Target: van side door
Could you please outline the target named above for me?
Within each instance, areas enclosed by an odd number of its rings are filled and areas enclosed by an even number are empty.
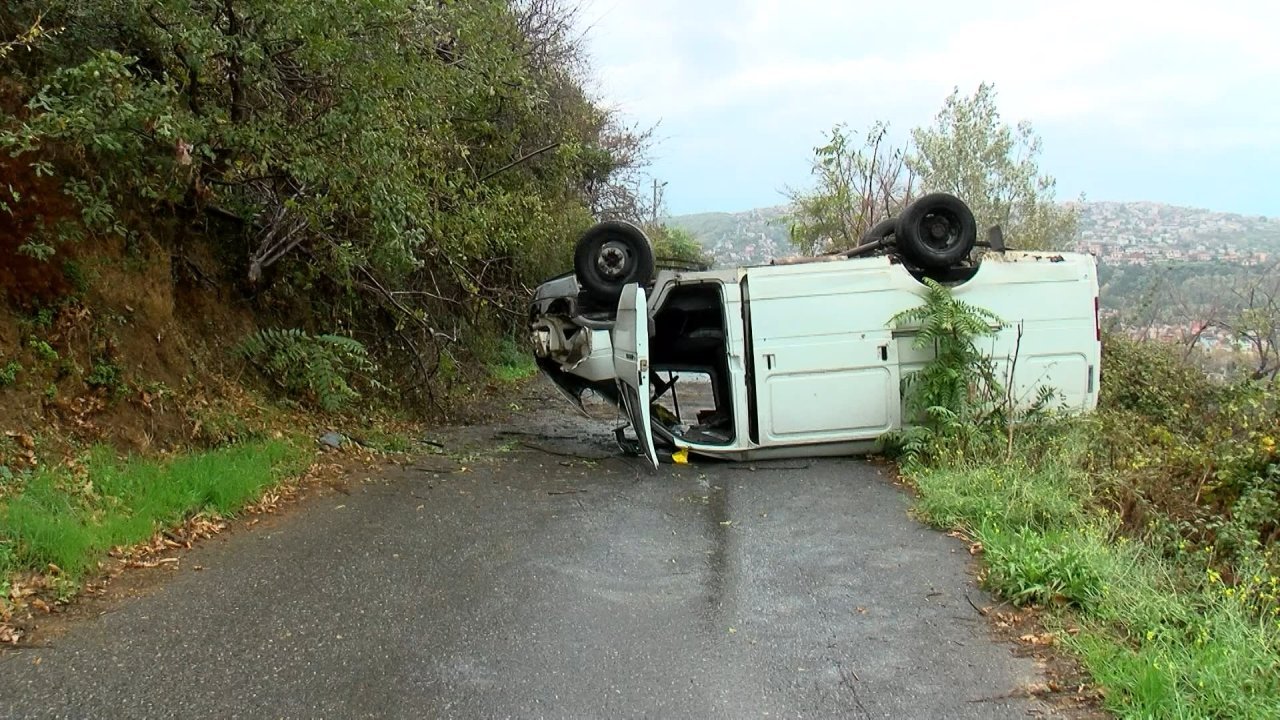
[[[752,439],[762,446],[788,445],[873,439],[901,426],[901,397],[897,350],[888,321],[903,304],[903,290],[890,280],[888,269],[835,262],[805,265],[753,268],[747,271],[751,354],[758,437]]]

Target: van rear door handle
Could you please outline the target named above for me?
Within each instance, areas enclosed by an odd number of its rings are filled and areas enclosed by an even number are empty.
[[[770,370],[774,368],[774,354],[765,354],[764,356],[766,363],[766,368]]]
[[[888,346],[883,344],[878,347],[879,350],[880,360],[884,362],[888,362]]]

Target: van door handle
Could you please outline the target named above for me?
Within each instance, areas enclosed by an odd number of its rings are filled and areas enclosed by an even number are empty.
[[[888,346],[883,344],[878,347],[881,362],[888,362]]]
[[[770,370],[774,368],[774,354],[765,354],[764,356],[766,363],[766,368]]]

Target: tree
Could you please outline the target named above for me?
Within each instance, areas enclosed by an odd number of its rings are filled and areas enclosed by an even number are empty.
[[[996,224],[1003,226],[1011,246],[1021,249],[1047,249],[1063,247],[1074,237],[1076,225],[1075,212],[1055,202],[1056,180],[1051,176],[1040,172],[1037,162],[1043,143],[1028,121],[1011,126],[1003,121],[997,107],[997,95],[994,85],[982,83],[973,95],[961,97],[958,87],[947,97],[932,126],[912,130],[913,151],[908,164],[919,175],[924,192],[946,191],[965,200],[974,211],[981,230]]]
[[[686,230],[660,223],[645,228],[645,232],[653,242],[656,257],[659,262],[665,261],[702,267],[711,265],[712,259],[693,235]]]
[[[857,135],[842,124],[835,126],[827,135],[825,144],[815,148],[811,172],[817,178],[816,187],[806,191],[789,190],[788,195],[792,208],[789,218],[792,243],[804,253],[812,254],[824,250],[839,250],[856,246],[863,235],[882,219],[895,214],[912,199],[915,182],[903,148],[889,148],[885,142],[890,128],[884,123],[876,123],[864,134],[862,146],[857,145]]]
[[[1232,333],[1251,355],[1251,366],[1248,370],[1250,379],[1275,381],[1280,372],[1280,280],[1276,276],[1277,265],[1273,265],[1232,289],[1234,312],[1228,314],[1217,324]]]
[[[971,205],[981,230],[999,223],[1006,230],[1011,246],[1021,249],[1045,249],[1065,246],[1075,236],[1075,211],[1058,204],[1054,199],[1055,179],[1040,172],[1037,162],[1042,142],[1027,121],[1012,127],[1000,119],[994,86],[983,83],[973,96],[961,97],[957,88],[947,99],[931,126],[911,130],[911,142],[902,148],[888,145],[888,124],[874,123],[858,143],[858,136],[839,124],[826,135],[826,143],[814,149],[812,168],[816,186],[804,191],[790,190],[792,243],[804,253],[854,248],[866,231],[883,219],[895,215],[917,195],[938,191],[952,193]]]

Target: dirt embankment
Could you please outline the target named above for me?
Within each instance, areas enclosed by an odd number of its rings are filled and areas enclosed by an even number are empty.
[[[166,237],[56,239],[77,221],[71,205],[51,178],[39,177],[24,163],[0,160],[4,175],[18,196],[0,223],[0,465],[19,472],[33,461],[29,446],[34,441],[40,454],[52,456],[77,445],[104,441],[128,450],[153,451],[232,440],[262,410],[235,380],[243,370],[229,350],[255,327],[254,315],[235,286],[205,269],[217,267],[206,243]]]

